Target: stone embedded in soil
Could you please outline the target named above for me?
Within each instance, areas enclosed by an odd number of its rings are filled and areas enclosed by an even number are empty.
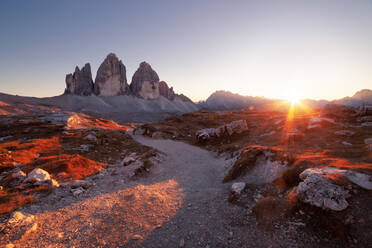
[[[304,202],[314,206],[326,209],[337,211],[341,211],[347,208],[349,204],[346,200],[348,196],[348,191],[342,187],[334,184],[327,178],[314,169],[308,169],[300,174],[300,178],[304,181],[298,185],[296,194],[297,192],[298,199]]]
[[[240,197],[243,190],[245,189],[246,185],[244,182],[237,182],[232,185],[229,193],[229,197],[228,198],[229,202],[233,202],[239,200]]]
[[[372,144],[372,138],[368,138],[364,140],[365,144],[369,145]]]
[[[125,166],[127,166],[132,163],[136,161],[136,156],[135,158],[136,154],[134,153],[131,154],[127,156],[122,160],[122,164]]]
[[[50,180],[51,179],[50,176],[48,172],[44,170],[39,168],[35,168],[35,169],[31,171],[28,175],[26,179],[26,182],[34,183],[42,181]]]
[[[84,193],[84,189],[82,187],[78,187],[80,188],[71,189],[71,191],[74,197],[78,197],[79,196],[83,193]]]
[[[71,184],[71,188],[74,188],[72,189],[83,187],[81,188],[87,189],[91,187],[92,185],[92,183],[86,180],[76,180]]]
[[[52,179],[51,180],[50,174],[46,171],[42,169],[38,168],[36,168],[28,174],[26,180],[25,178],[24,183],[30,183],[37,186],[57,187],[59,187],[59,183],[56,180]]]
[[[212,138],[218,138],[224,136],[231,136],[234,134],[239,134],[244,132],[248,130],[248,128],[247,124],[245,120],[238,120],[221,126],[216,128],[209,128],[200,130],[196,132],[196,136],[197,142],[202,143]]]
[[[288,155],[281,150],[262,146],[248,146],[243,149],[234,164],[229,170],[223,181],[225,182],[229,181],[245,176],[249,173],[251,173],[250,179],[251,183],[264,183],[271,182],[278,178],[287,167],[290,163]]]

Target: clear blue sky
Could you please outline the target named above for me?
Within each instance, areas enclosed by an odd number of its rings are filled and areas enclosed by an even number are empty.
[[[146,1],[142,0],[124,1],[104,1],[0,0],[0,92],[33,96],[51,96],[61,94],[65,87],[65,74],[72,72],[76,65],[82,66],[87,62],[91,63],[93,76],[108,52],[115,52],[127,67],[128,82],[141,61],[148,61],[163,80],[174,87],[177,92],[181,92],[196,100],[205,99],[216,90],[227,90],[245,95],[256,95],[283,98],[294,94],[304,97],[333,99],[349,95],[362,88],[372,88],[372,1],[331,1],[319,0],[267,1],[263,0],[251,1],[202,1]]]

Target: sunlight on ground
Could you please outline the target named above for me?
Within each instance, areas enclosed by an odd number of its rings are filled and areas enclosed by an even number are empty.
[[[4,165],[8,165],[13,163],[20,164],[26,164],[30,162],[39,157],[41,153],[50,153],[55,152],[60,150],[61,148],[59,137],[53,136],[54,137],[43,139],[31,139],[26,142],[22,141],[24,140],[16,141],[4,142],[0,144],[0,160]],[[11,152],[11,156],[9,155],[9,151]]]
[[[130,126],[123,126],[111,120],[95,119],[87,115],[83,114],[75,114],[68,118],[67,122],[67,126],[66,128],[70,130],[77,129],[83,129],[87,128],[96,127],[104,129],[117,130],[121,130],[128,131],[129,129],[134,127]]]
[[[104,194],[84,200],[51,212],[47,212],[36,215],[36,221],[40,228],[29,236],[27,241],[27,245],[33,247],[46,247],[51,245],[54,247],[68,247],[72,246],[81,247],[99,247],[108,245],[111,247],[121,247],[129,243],[134,243],[139,244],[150,235],[153,230],[161,226],[172,219],[172,218],[182,206],[184,197],[183,189],[179,187],[178,181],[173,180],[169,180],[149,185],[139,185],[124,189],[111,193]]]

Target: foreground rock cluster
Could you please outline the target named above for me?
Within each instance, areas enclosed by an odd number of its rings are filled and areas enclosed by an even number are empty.
[[[173,89],[173,87],[169,87],[166,82],[160,80],[158,75],[147,62],[142,62],[132,78],[130,86],[127,81],[126,68],[122,61],[118,59],[117,55],[113,53],[110,53],[101,64],[99,68],[94,82],[93,82],[90,65],[88,62],[81,70],[76,66],[74,74],[66,74],[66,85],[65,94],[73,94],[83,96],[88,96],[94,94],[98,96],[107,96],[130,95],[145,99],[155,99],[161,96],[173,101],[177,98],[182,101],[191,102],[191,100],[182,94],[176,94]]]

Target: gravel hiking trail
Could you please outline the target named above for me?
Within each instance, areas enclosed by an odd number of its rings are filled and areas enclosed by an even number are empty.
[[[110,166],[98,175],[87,178],[95,183],[79,197],[73,197],[68,187],[60,187],[53,193],[20,211],[36,216],[33,222],[37,224],[37,229],[29,232],[13,242],[14,247],[240,247],[280,247],[279,243],[284,243],[279,236],[277,241],[274,235],[269,237],[257,228],[255,218],[248,213],[248,209],[228,203],[227,198],[231,184],[222,184],[225,160],[206,150],[181,142],[169,140],[152,139],[137,135],[132,137],[144,145],[153,147],[162,153],[161,159],[143,176],[135,179],[128,177],[128,170],[130,166],[125,167],[118,163]]]

